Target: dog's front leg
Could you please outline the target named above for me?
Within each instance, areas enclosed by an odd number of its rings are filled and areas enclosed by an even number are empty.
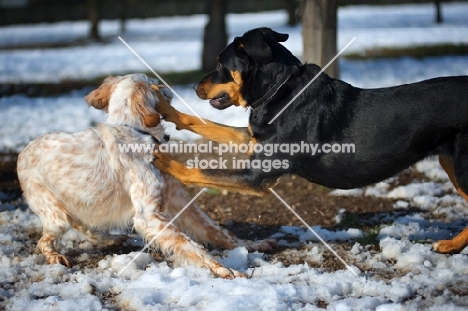
[[[174,123],[178,130],[188,130],[198,134],[209,140],[210,140],[222,143],[248,144],[251,139],[251,136],[247,128],[239,127],[233,127],[220,124],[207,120],[202,120],[195,116],[189,115],[178,111],[173,107],[169,103],[161,94],[158,86],[152,84],[152,87],[156,92],[159,101],[155,108],[163,117],[167,121]]]
[[[204,187],[208,187],[219,188],[241,193],[250,194],[261,196],[269,193],[268,188],[273,187],[277,182],[280,175],[276,176],[259,171],[236,169],[205,169],[187,168],[184,164],[173,159],[169,154],[161,152],[154,152],[154,157],[153,164],[164,173],[169,174],[173,176],[184,184],[193,184]]]
[[[131,191],[131,198],[135,209],[134,224],[135,230],[144,238],[146,242],[151,242],[151,246],[159,250],[167,256],[172,256],[178,262],[193,264],[200,267],[208,267],[214,275],[224,278],[231,279],[235,277],[247,277],[244,273],[225,267],[214,259],[201,245],[195,242],[177,228],[163,212],[162,201],[161,195],[157,196],[149,194],[156,189],[149,189],[148,185],[143,183],[133,184]]]

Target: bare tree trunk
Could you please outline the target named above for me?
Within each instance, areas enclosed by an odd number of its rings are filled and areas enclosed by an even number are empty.
[[[309,63],[314,63],[322,67],[326,65],[337,53],[337,0],[303,0],[301,18],[303,30],[303,61]],[[334,78],[339,78],[339,67],[336,60],[324,71]]]
[[[442,23],[443,21],[441,9],[441,2],[440,0],[436,0],[435,2],[436,8],[436,23]]]
[[[88,3],[88,18],[90,22],[91,26],[89,37],[91,39],[98,40],[100,39],[99,30],[99,23],[101,16],[100,18],[101,1],[99,0],[88,0],[87,5]]]
[[[297,24],[298,22],[297,15],[296,17],[296,12],[297,8],[296,1],[292,0],[284,0],[284,5],[288,13],[288,23],[286,23],[290,26],[293,26]]]
[[[217,56],[225,47],[227,43],[226,25],[225,21],[226,9],[226,0],[209,0],[207,3],[209,7],[209,20],[204,31],[204,37],[202,61],[202,71],[212,71],[217,65]]]
[[[120,0],[120,33],[125,33],[126,29],[126,22],[127,16],[126,12],[128,8],[128,5],[127,0]]]

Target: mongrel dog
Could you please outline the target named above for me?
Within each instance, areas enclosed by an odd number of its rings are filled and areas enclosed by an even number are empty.
[[[215,187],[252,194],[262,194],[275,184],[280,177],[286,174],[295,174],[315,183],[333,188],[347,189],[361,187],[387,179],[417,162],[430,156],[438,156],[440,163],[461,196],[468,200],[468,76],[438,78],[388,88],[368,89],[357,88],[340,80],[334,79],[323,73],[303,92],[270,124],[271,120],[321,71],[315,64],[303,64],[278,42],[287,41],[288,35],[278,33],[268,28],[260,28],[249,31],[229,44],[219,55],[217,68],[204,77],[194,88],[201,99],[210,99],[210,103],[214,108],[223,109],[233,105],[251,109],[248,128],[236,128],[217,124],[209,121],[205,124],[195,117],[178,112],[166,103],[159,104],[157,109],[165,119],[176,124],[177,128],[190,130],[212,140],[223,142],[269,144],[316,143],[322,144],[326,143],[353,144],[355,151],[348,153],[318,153],[313,156],[305,153],[287,154],[277,154],[273,158],[289,164],[270,171],[250,168],[228,170],[190,169],[172,159],[168,154],[156,153],[155,165],[164,172],[171,174],[184,183]],[[442,240],[434,244],[433,250],[443,253],[459,253],[468,243],[468,228],[451,240]],[[252,159],[267,160],[272,158],[261,152],[250,155]]]
[[[157,81],[142,74],[132,74],[124,76],[107,78],[101,86],[85,97],[86,101],[92,106],[110,113],[106,122],[77,133],[49,133],[34,140],[19,154],[17,167],[19,180],[29,207],[39,216],[43,226],[43,234],[38,243],[38,248],[50,264],[58,263],[71,267],[69,259],[55,250],[53,243],[72,227],[82,230],[94,241],[98,236],[89,230],[104,230],[115,227],[126,227],[133,222],[134,229],[147,241],[155,239],[151,246],[160,250],[167,255],[173,255],[176,260],[209,268],[215,275],[225,278],[246,275],[225,267],[218,262],[198,243],[229,249],[239,245],[252,250],[270,250],[274,244],[273,239],[254,242],[241,240],[215,223],[196,205],[192,204],[170,225],[171,219],[189,203],[181,184],[171,176],[161,173],[152,163],[152,151],[142,152],[129,149],[124,153],[120,147],[134,145],[150,146],[167,139],[160,121],[160,115],[155,110],[160,97],[167,104],[173,96],[164,90],[164,97],[156,85]]]

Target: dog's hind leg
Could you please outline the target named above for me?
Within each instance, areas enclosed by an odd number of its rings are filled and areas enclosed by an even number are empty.
[[[255,241],[243,240],[238,238],[228,230],[220,226],[214,221],[193,202],[180,216],[175,222],[179,228],[183,228],[183,231],[193,238],[196,241],[206,246],[220,247],[224,249],[231,249],[238,246],[244,246],[250,251],[271,251],[276,244],[275,240],[271,239]],[[189,200],[185,193],[183,186],[180,182],[170,175],[164,175],[167,199],[165,200],[169,203],[165,206],[168,210],[167,214],[171,217],[175,216],[178,212],[188,204]]]
[[[40,252],[45,255],[46,259],[49,264],[54,264],[58,263],[70,267],[72,266],[67,257],[58,253],[55,249],[54,242],[60,238],[67,230],[71,228],[71,220],[66,211],[66,207],[48,188],[41,184],[30,183],[25,189],[29,189],[24,194],[27,199],[30,209],[34,211],[40,218],[43,228],[43,234],[38,242],[37,247]]]
[[[441,165],[448,175],[451,181],[458,192],[464,199],[468,201],[468,191],[464,189],[468,189],[468,160],[465,165],[459,161],[456,168],[453,161],[450,157],[439,155],[439,161]],[[462,232],[450,240],[441,240],[437,242],[433,245],[433,250],[442,253],[458,253],[462,251],[468,244],[468,226]]]
[[[180,217],[181,223],[181,228],[187,228],[189,235],[201,244],[208,246],[220,247],[224,249],[232,249],[238,246],[243,246],[249,251],[271,252],[276,245],[276,240],[272,239],[268,239],[255,241],[247,240],[243,240],[237,237],[228,230],[220,226],[207,215],[196,205],[193,203]]]
[[[120,245],[125,242],[128,238],[128,236],[124,234],[125,235],[113,235],[103,232],[98,231],[94,231],[80,224],[74,223],[73,228],[81,232],[87,237],[88,241],[95,245],[100,246],[104,245],[107,246],[115,246]]]
[[[133,185],[131,191],[131,198],[135,208],[134,226],[136,231],[148,242],[154,247],[158,249],[166,255],[171,255],[179,262],[183,262],[209,268],[214,275],[224,278],[247,277],[242,273],[225,267],[214,259],[202,246],[191,239],[171,222],[168,216],[162,212],[163,199],[159,196],[152,194],[155,189],[149,188],[147,184],[141,183]]]

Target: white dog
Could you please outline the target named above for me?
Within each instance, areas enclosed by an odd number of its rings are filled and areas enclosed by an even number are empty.
[[[209,268],[215,275],[225,278],[246,275],[225,267],[218,262],[199,244],[194,242],[191,238],[200,243],[229,249],[239,245],[244,246],[251,250],[270,250],[274,244],[273,239],[254,242],[241,240],[216,224],[199,208],[193,204],[165,229],[172,219],[189,201],[180,183],[171,176],[161,173],[152,163],[152,152],[122,152],[121,146],[132,144],[154,145],[166,138],[155,106],[163,98],[155,80],[139,73],[118,77],[108,77],[99,88],[87,95],[85,99],[91,106],[109,112],[108,121],[78,133],[55,132],[44,135],[29,143],[18,157],[17,171],[23,192],[29,206],[40,218],[43,226],[43,234],[37,245],[50,264],[58,263],[71,267],[70,260],[55,251],[54,241],[72,227],[88,232],[118,227],[125,227],[132,223],[136,231],[147,241],[155,240],[151,246],[158,248],[166,255],[173,255],[175,259]],[[170,102],[172,96],[162,89],[164,97]]]

